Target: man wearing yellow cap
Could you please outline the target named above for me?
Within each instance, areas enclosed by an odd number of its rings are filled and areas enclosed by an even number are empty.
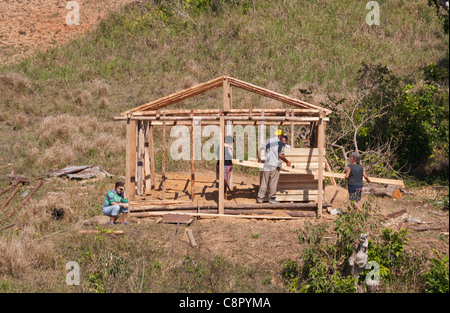
[[[260,203],[264,202],[267,191],[269,196],[269,203],[278,203],[275,199],[275,195],[277,188],[282,161],[286,162],[287,166],[291,166],[291,164],[284,155],[284,144],[281,140],[282,135],[282,131],[278,130],[275,136],[267,140],[264,145],[260,145],[257,150],[258,162],[264,163],[259,190],[256,201]],[[265,150],[265,161],[261,161],[260,152],[260,151]]]

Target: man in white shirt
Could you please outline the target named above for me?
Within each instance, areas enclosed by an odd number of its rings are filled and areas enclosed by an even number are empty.
[[[276,136],[267,140],[264,145],[260,145],[257,150],[258,162],[264,163],[260,185],[256,201],[260,203],[264,202],[267,191],[269,196],[269,203],[278,203],[275,199],[275,195],[277,188],[282,161],[286,162],[287,166],[291,166],[291,163],[286,158],[284,154],[284,143],[280,140],[282,136],[281,130],[278,130]],[[260,152],[260,151],[265,150],[265,161],[261,161]]]

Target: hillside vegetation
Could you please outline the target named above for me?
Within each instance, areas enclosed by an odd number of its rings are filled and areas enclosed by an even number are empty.
[[[195,250],[186,242],[174,244],[173,225],[145,223],[131,225],[126,236],[114,237],[105,225],[97,236],[78,235],[81,220],[101,214],[100,206],[106,191],[125,174],[125,123],[112,119],[128,109],[223,75],[229,75],[269,89],[333,109],[327,132],[327,156],[334,171],[342,171],[349,153],[358,147],[370,174],[382,177],[405,178],[409,187],[436,182],[441,185],[404,198],[409,212],[431,221],[448,233],[448,212],[432,215],[429,210],[448,210],[448,36],[445,32],[443,19],[427,1],[380,0],[380,25],[367,25],[365,2],[352,1],[244,0],[143,0],[133,2],[101,22],[98,27],[80,35],[70,42],[39,51],[16,62],[0,66],[0,189],[9,185],[8,174],[25,175],[33,182],[56,169],[71,165],[99,165],[115,177],[96,180],[75,181],[61,178],[49,178],[23,209],[11,218],[7,215],[22,199],[17,196],[0,215],[0,226],[15,225],[0,231],[0,291],[55,292],[77,291],[86,292],[346,292],[353,289],[354,280],[340,280],[335,258],[301,272],[298,267],[310,260],[305,252],[325,253],[354,244],[360,234],[352,231],[354,224],[343,215],[340,227],[324,221],[260,222],[233,222],[226,219],[206,219],[191,226],[200,247]],[[433,248],[441,252],[430,262],[438,264],[428,279],[444,278],[434,282],[437,289],[448,286],[448,238],[439,232],[411,233],[411,248],[407,247],[406,233],[396,229],[399,240],[386,241],[384,248],[396,244],[404,263],[385,268],[387,292],[423,292],[426,284],[421,272],[428,270]],[[219,108],[222,104],[222,92],[212,91],[172,106],[172,108]],[[233,88],[233,105],[237,108],[284,106]],[[64,284],[66,261],[76,260],[83,268],[83,285],[75,287]],[[400,202],[371,198],[373,218],[379,218],[404,208]],[[384,251],[377,222],[368,225],[364,214],[359,231],[372,231],[376,257],[382,260],[391,251]],[[315,270],[331,275],[331,286],[321,289],[314,277]],[[167,171],[182,171],[190,165],[167,158]],[[319,241],[330,234],[342,236],[337,247]],[[156,135],[157,172],[161,155],[161,138]],[[212,170],[211,163],[200,161],[196,168]],[[338,250],[341,259],[347,256]]]
[[[225,74],[295,97],[306,98],[300,90],[309,90],[308,101],[318,104],[324,103],[330,94],[337,98],[347,98],[357,92],[358,71],[366,64],[379,64],[385,66],[399,78],[413,84],[423,78],[422,71],[431,63],[445,61],[447,40],[433,8],[424,1],[380,1],[380,26],[368,26],[365,21],[367,9],[351,0],[334,3],[322,1],[137,1],[118,14],[113,14],[96,29],[66,45],[38,52],[14,65],[2,67],[0,85],[2,111],[0,115],[2,131],[16,139],[3,138],[1,157],[4,163],[13,162],[17,172],[26,171],[35,175],[48,173],[49,168],[78,163],[98,163],[117,174],[124,175],[124,124],[111,121],[118,113],[157,98]],[[278,104],[236,90],[234,97],[235,107],[273,106]],[[178,105],[185,107],[217,107],[221,103],[213,92]]]

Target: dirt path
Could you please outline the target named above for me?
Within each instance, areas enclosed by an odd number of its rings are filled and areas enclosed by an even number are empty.
[[[77,35],[93,28],[112,11],[120,10],[122,6],[133,1],[131,0],[79,0],[75,1],[43,0],[10,0],[8,1],[0,1],[0,64],[4,64],[17,61],[22,57],[30,54],[38,48],[44,50],[57,44],[64,44]],[[69,21],[73,20],[71,12],[75,12],[75,7],[67,6],[69,2],[76,2],[79,7],[79,25],[68,25],[65,18],[69,15]]]

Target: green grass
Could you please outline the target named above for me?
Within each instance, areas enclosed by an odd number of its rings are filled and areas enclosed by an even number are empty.
[[[439,22],[425,0],[412,3],[399,1],[380,1],[381,26],[368,26],[365,22],[366,9],[364,5],[349,1],[330,3],[326,1],[257,1],[244,12],[242,6],[225,4],[222,10],[194,10],[182,6],[176,10],[164,0],[159,7],[149,2],[147,11],[128,8],[120,14],[114,14],[91,33],[77,38],[67,45],[36,53],[14,65],[0,67],[0,75],[12,72],[21,74],[32,86],[24,93],[13,92],[0,100],[2,107],[6,107],[2,114],[3,120],[14,118],[20,111],[30,118],[29,125],[13,128],[16,136],[26,141],[34,140],[43,156],[43,147],[35,130],[45,116],[57,115],[66,113],[77,117],[98,119],[98,132],[103,132],[101,124],[110,122],[118,113],[141,104],[216,77],[227,74],[282,93],[299,97],[298,88],[312,89],[315,95],[331,93],[352,93],[357,73],[363,63],[375,62],[386,65],[399,75],[413,79],[421,68],[442,57],[446,42]],[[174,107],[220,107],[220,95],[197,97]],[[237,107],[256,106],[261,98],[249,96],[245,93],[235,92],[234,101]],[[110,168],[113,164],[92,154],[77,154],[74,159],[100,163]],[[21,155],[17,149],[11,154],[0,153],[4,163]],[[100,97],[94,82],[100,82],[108,87],[108,93]],[[17,162],[16,169],[23,170],[25,163]],[[119,146],[120,153],[124,153],[123,147]]]
[[[16,63],[0,67],[0,152],[2,189],[9,183],[6,177],[12,170],[33,180],[46,175],[53,169],[71,165],[100,165],[109,172],[119,176],[125,174],[125,126],[123,122],[113,122],[113,117],[130,108],[225,74],[295,97],[300,97],[299,88],[311,90],[314,97],[329,93],[345,95],[354,91],[357,72],[363,63],[379,63],[388,66],[396,75],[414,80],[422,68],[445,57],[448,41],[443,34],[441,25],[425,0],[411,2],[406,0],[380,1],[381,25],[369,27],[365,22],[365,2],[345,1],[261,1],[248,1],[250,6],[224,4],[222,10],[196,10],[183,7],[174,10],[167,1],[160,1],[167,10],[150,3],[148,12],[129,8],[101,23],[99,28],[75,39],[66,45],[39,52]],[[85,277],[91,284],[84,284],[80,291],[94,292],[96,288],[122,292],[139,291],[141,271],[146,272],[143,291],[156,292],[229,292],[279,292],[279,287],[269,284],[266,277],[276,277],[277,272],[246,267],[215,255],[200,256],[178,253],[176,257],[185,259],[182,265],[166,260],[167,249],[158,250],[142,238],[123,239],[84,237],[62,233],[51,238],[51,244],[43,246],[49,250],[30,249],[29,262],[36,256],[40,263],[33,263],[26,275],[17,280],[6,273],[0,280],[0,292],[35,291],[69,291],[55,282],[64,279],[64,255],[81,260],[88,269]],[[27,227],[27,232],[3,231],[0,243],[7,245],[18,235],[23,242],[71,228],[76,221],[99,213],[104,194],[114,183],[115,178],[95,182],[47,181],[34,197],[27,209],[8,220],[5,215],[21,200],[15,199],[1,215],[1,227],[12,221]],[[126,278],[131,284],[117,285],[106,276],[100,276],[104,248],[110,249],[116,258],[129,251],[142,267],[134,266]],[[213,91],[177,104],[173,108],[221,107],[221,92]],[[261,102],[262,98],[236,89],[233,94],[234,107],[273,106],[274,102]],[[45,199],[48,193],[66,187],[88,191],[88,196],[72,192],[57,201]],[[48,220],[52,210],[61,207],[67,210],[67,220],[57,223]],[[167,243],[172,232],[152,224],[152,226],[137,226],[136,233],[148,227],[148,233],[162,233]],[[189,162],[176,162],[168,158],[167,171],[189,169]],[[156,135],[156,157],[160,158],[161,137]],[[195,167],[213,169],[214,163],[203,161]],[[251,240],[258,238],[259,233],[249,234]],[[17,264],[19,269],[29,268],[27,264]],[[46,273],[52,278],[44,286]],[[10,78],[14,85],[4,84]],[[319,104],[313,96],[311,102]]]

